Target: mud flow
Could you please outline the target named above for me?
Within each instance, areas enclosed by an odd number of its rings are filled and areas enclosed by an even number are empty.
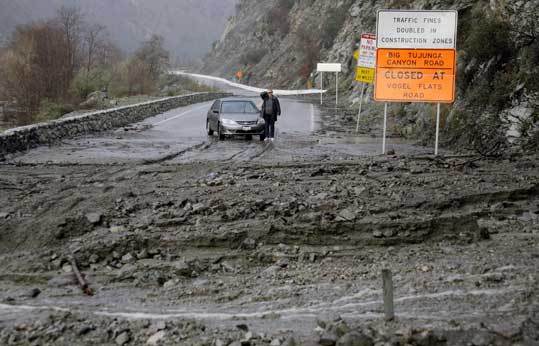
[[[275,143],[233,138],[222,141],[204,135],[170,139],[155,126],[137,126],[97,137],[68,141],[59,147],[43,148],[7,159],[0,168],[0,344],[5,345],[429,345],[539,345],[538,275],[539,249],[539,161],[537,156],[516,156],[495,160],[446,153],[438,158],[427,154],[433,150],[392,139],[392,155],[378,155],[380,139],[372,136],[376,131],[363,126],[360,138],[348,130],[356,120],[348,114],[323,109],[305,129],[289,130],[281,124]],[[390,269],[393,278],[395,320],[385,321],[381,269]],[[310,110],[312,105],[302,99],[293,107]],[[154,153],[141,143],[155,143]],[[86,283],[90,291],[83,292],[80,283]],[[147,148],[141,156],[137,146]]]

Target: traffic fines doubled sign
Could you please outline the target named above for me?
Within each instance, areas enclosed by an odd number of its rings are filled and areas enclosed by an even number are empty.
[[[359,52],[358,61],[356,69],[356,81],[367,83],[373,83],[375,74],[376,54],[376,34],[366,33],[361,35],[360,45]]]
[[[374,99],[378,101],[395,102],[423,102],[446,103],[454,102],[455,96],[456,44],[457,11],[404,11],[382,10],[378,12],[377,33],[376,75],[375,80]]]

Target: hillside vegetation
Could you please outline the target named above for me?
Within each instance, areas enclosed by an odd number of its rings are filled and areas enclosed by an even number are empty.
[[[354,80],[354,69],[356,62],[353,57],[361,33],[376,31],[376,12],[380,9],[458,9],[458,53],[457,100],[454,104],[442,107],[442,140],[445,145],[463,149],[472,149],[488,156],[498,156],[510,147],[536,151],[539,141],[539,109],[538,105],[539,83],[539,28],[538,1],[467,1],[463,0],[443,1],[374,1],[344,0],[336,1],[312,0],[241,0],[236,7],[236,15],[230,19],[222,39],[214,44],[213,49],[205,58],[204,72],[230,77],[239,69],[246,71],[251,77],[249,82],[260,86],[269,85],[276,87],[305,87],[316,82],[316,62],[341,62],[345,72],[340,88],[348,94],[348,106],[358,102],[359,87]],[[434,140],[434,108],[424,104],[394,104],[390,105],[394,123],[392,130],[408,137],[419,138],[426,144]],[[380,105],[369,103],[365,112],[376,112]]]
[[[36,21],[16,28],[5,47],[0,49],[0,101],[8,106],[0,114],[0,120],[6,121],[9,126],[23,125],[57,118],[76,110],[102,109],[135,102],[156,96],[163,97],[201,90],[202,86],[190,80],[176,76],[168,76],[168,67],[172,59],[171,54],[165,47],[165,40],[162,36],[154,35],[145,40],[130,54],[123,53],[112,38],[110,32],[106,27],[90,21],[78,7],[60,7],[53,18],[46,21]]]
[[[62,6],[79,6],[88,20],[107,27],[113,39],[123,51],[134,52],[139,46],[140,42],[150,39],[152,35],[156,34],[163,37],[165,46],[171,52],[173,57],[179,56],[183,61],[198,58],[207,52],[212,42],[219,38],[228,17],[233,13],[235,0],[206,0],[202,1],[194,0],[155,0],[151,1],[143,0],[87,0],[83,1],[61,0],[0,0],[0,42],[9,40],[10,35],[17,25],[27,24],[36,20],[47,20],[54,17],[56,10]]]

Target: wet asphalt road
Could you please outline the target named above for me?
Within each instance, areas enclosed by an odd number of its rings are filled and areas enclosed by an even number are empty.
[[[283,112],[276,125],[276,139],[274,143],[260,142],[257,137],[247,141],[243,136],[232,137],[220,142],[216,136],[207,136],[205,128],[206,114],[213,102],[206,102],[178,108],[147,119],[142,122],[111,131],[63,141],[60,145],[40,147],[24,153],[16,154],[8,160],[12,163],[31,164],[125,164],[158,163],[171,164],[201,162],[240,162],[251,161],[275,163],[305,161],[343,160],[366,156],[380,155],[382,138],[375,136],[367,136],[359,137],[349,132],[338,133],[323,131],[323,126],[318,105],[310,103],[301,97],[280,97]],[[432,148],[419,147],[405,141],[394,139],[388,139],[388,148],[402,154],[431,154]],[[260,103],[258,95],[246,95],[243,90],[243,96]]]
[[[207,136],[205,129],[206,114],[213,102],[205,102],[175,109],[147,119],[142,122],[110,132],[64,141],[60,146],[42,147],[16,156],[12,161],[23,163],[71,163],[88,164],[140,162],[162,162],[170,160],[178,160],[187,157],[184,161],[228,160],[236,157],[255,158],[267,151],[267,144],[259,141],[255,136],[251,142],[240,136],[228,138],[222,143],[214,136]],[[308,138],[317,127],[317,111],[313,104],[294,99],[280,98],[284,112],[277,124],[277,139]],[[259,104],[259,97],[251,95],[247,97]]]

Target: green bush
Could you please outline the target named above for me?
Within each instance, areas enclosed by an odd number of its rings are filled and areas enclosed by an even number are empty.
[[[188,93],[197,92],[214,92],[218,90],[214,88],[206,85],[205,85],[185,76],[175,75],[164,75],[159,82],[160,89],[164,91],[163,94],[165,96],[173,96],[180,95]]]
[[[40,121],[46,121],[50,120],[57,119],[66,114],[74,111],[74,107],[69,104],[63,104],[54,102],[48,99],[43,99],[40,104],[40,110],[38,115],[37,115],[35,120]]]
[[[332,46],[347,17],[348,11],[348,7],[343,5],[342,6],[335,8],[330,9],[326,15],[324,24],[323,24],[320,36],[322,47],[328,49]]]
[[[80,71],[75,77],[72,83],[72,87],[71,87],[73,94],[82,100],[86,99],[88,95],[95,91],[100,91],[104,89],[108,89],[112,77],[110,69],[100,68],[95,68],[89,71]]]
[[[253,49],[241,55],[239,60],[240,64],[245,65],[254,65],[258,64],[267,53],[269,51],[266,49]]]
[[[475,19],[475,24],[464,43],[464,49],[469,56],[475,58],[480,63],[486,62],[493,58],[498,56],[502,58],[501,60],[506,61],[512,54],[515,48],[511,40],[511,28],[508,22],[495,16],[486,16],[483,14]]]
[[[281,36],[284,36],[289,33],[290,27],[289,14],[295,3],[295,0],[278,0],[273,7],[269,12],[267,19],[267,32],[272,35],[277,33]]]
[[[122,97],[129,96],[128,73],[127,66],[129,62],[125,61],[120,63],[113,67],[110,85],[109,86],[109,94],[116,98]]]

